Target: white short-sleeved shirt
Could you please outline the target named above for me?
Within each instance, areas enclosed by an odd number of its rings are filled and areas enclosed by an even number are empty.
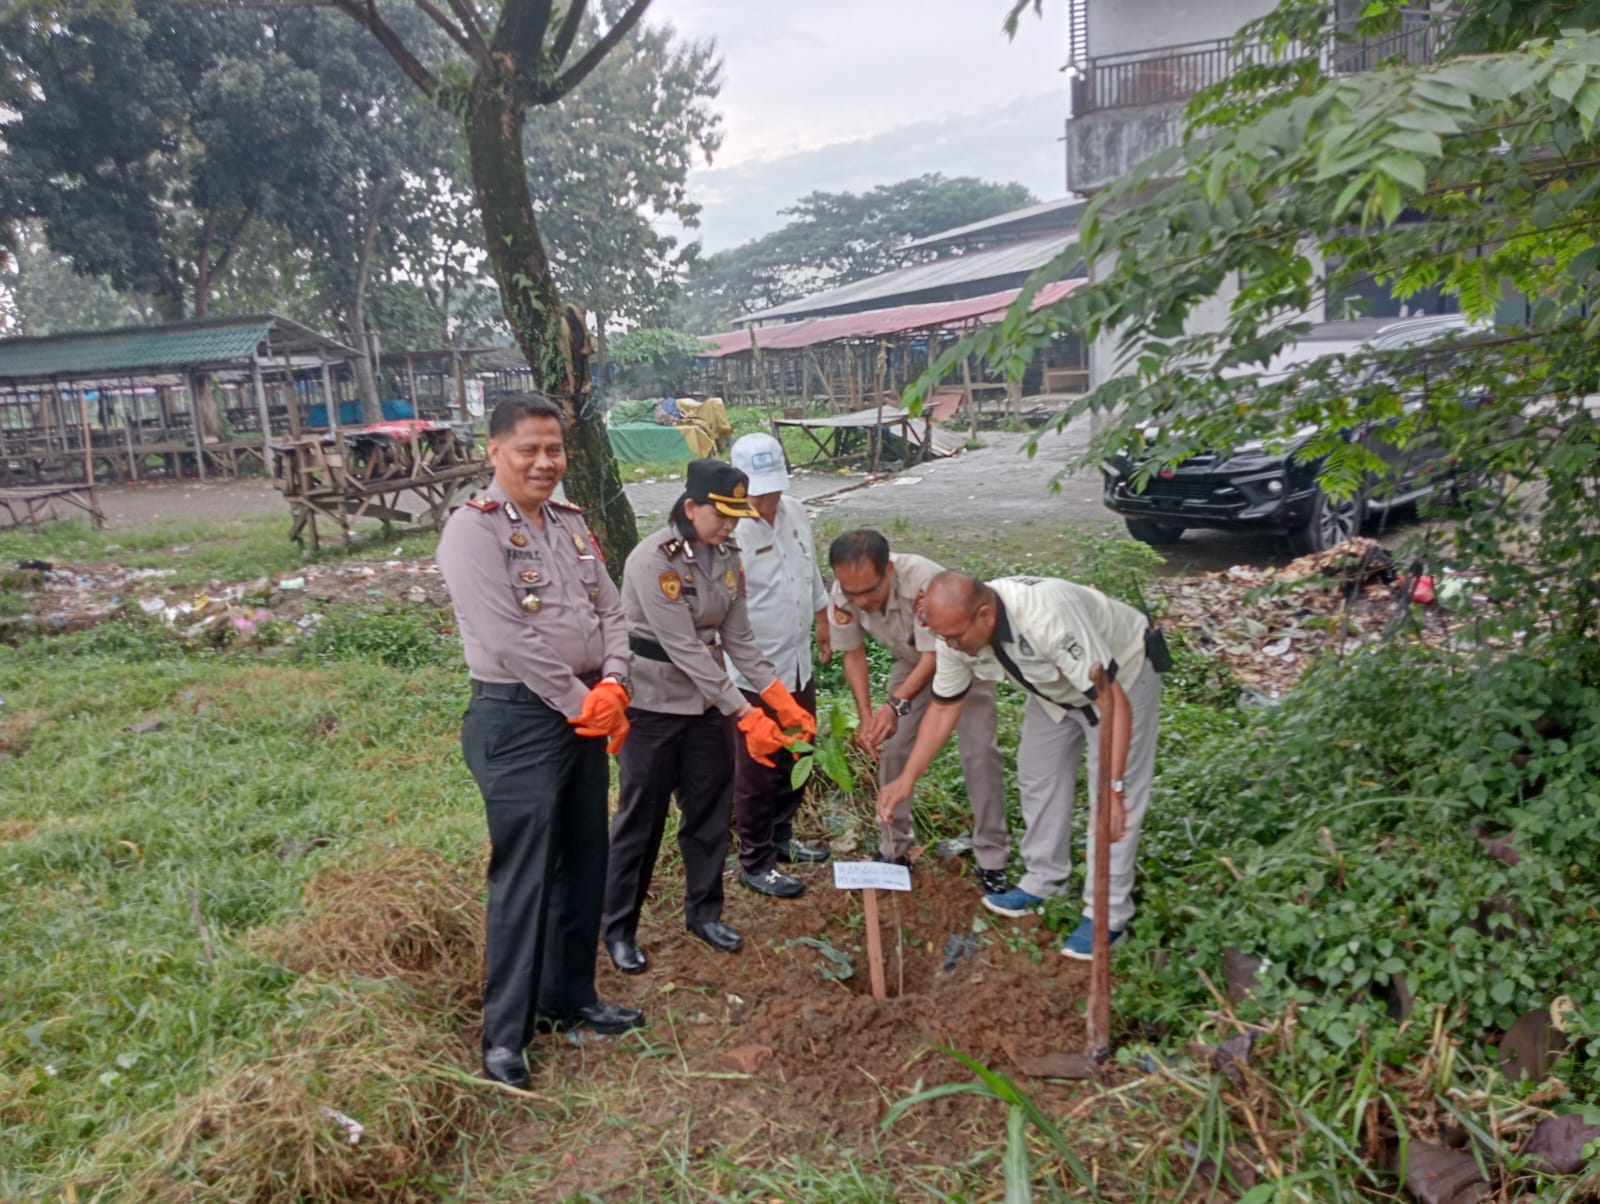
[[[1011,577],[988,582],[1001,603],[992,644],[975,655],[964,654],[939,640],[937,669],[932,688],[935,699],[953,700],[964,695],[974,681],[1010,680],[1037,695],[1051,718],[1059,720],[1070,710],[1092,706],[1096,694],[1089,672],[1096,663],[1126,686],[1136,680],[1145,663],[1144,636],[1149,620],[1139,611],[1094,589],[1055,578]],[[995,648],[1001,647],[1018,672],[1008,672]]]
[[[811,634],[815,615],[828,605],[828,596],[815,557],[812,526],[803,505],[788,496],[781,498],[773,525],[758,517],[739,521],[733,535],[740,545],[745,576],[748,616],[759,646],[789,689],[802,689],[812,678]],[[752,683],[734,666],[730,666],[730,674],[739,688],[757,693],[771,682]]]

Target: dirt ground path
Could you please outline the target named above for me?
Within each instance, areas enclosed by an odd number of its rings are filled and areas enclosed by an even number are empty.
[[[797,471],[790,493],[839,526],[889,526],[899,521],[938,532],[946,543],[981,548],[991,536],[1018,535],[1025,526],[1042,532],[1120,530],[1122,524],[1101,505],[1099,472],[1081,471],[1055,480],[1063,465],[1085,447],[1089,428],[1085,419],[1061,431],[1042,434],[1036,456],[1026,455],[1027,434],[992,431],[982,434],[984,447],[873,479],[861,472]],[[173,522],[281,516],[287,532],[289,511],[280,494],[266,480],[246,479],[218,482],[163,482],[103,488],[99,492],[109,531],[135,531]],[[1234,564],[1281,565],[1291,557],[1283,540],[1277,537],[1192,531],[1174,548],[1165,549],[1167,574],[1183,574],[1220,569]],[[624,485],[644,531],[658,526],[681,490],[680,480],[656,479]]]

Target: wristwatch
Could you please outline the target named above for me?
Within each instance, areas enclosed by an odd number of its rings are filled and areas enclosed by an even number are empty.
[[[1124,780],[1120,778],[1113,778],[1109,784],[1111,791],[1120,794],[1124,793]]]
[[[899,717],[906,717],[912,709],[912,704],[910,700],[889,695],[886,700],[888,704]]]
[[[606,680],[611,680],[620,684],[631,700],[632,691],[631,680],[628,676],[617,673],[612,673],[607,675]]]

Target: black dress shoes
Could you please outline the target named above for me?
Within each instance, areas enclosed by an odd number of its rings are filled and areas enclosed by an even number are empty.
[[[518,1089],[526,1090],[530,1084],[524,1056],[521,1050],[498,1046],[486,1048],[483,1054],[483,1074],[488,1080]]]
[[[687,924],[687,930],[716,950],[728,953],[737,952],[742,946],[742,938],[738,932],[718,920],[699,923],[691,922]]]
[[[615,940],[607,942],[607,949],[612,962],[619,971],[628,974],[639,974],[646,971],[648,963],[644,953],[633,940]]]
[[[593,1004],[572,1012],[557,1014],[539,1014],[534,1021],[536,1030],[546,1032],[584,1028],[603,1034],[617,1034],[644,1026],[644,1013],[639,1009],[620,1004],[598,1001]]]
[[[739,879],[742,884],[753,891],[773,897],[786,898],[798,896],[805,891],[805,883],[773,867],[759,874],[740,869]]]
[[[827,861],[831,855],[830,850],[823,846],[796,840],[791,840],[777,845],[777,857],[780,862],[789,863],[813,863]]]

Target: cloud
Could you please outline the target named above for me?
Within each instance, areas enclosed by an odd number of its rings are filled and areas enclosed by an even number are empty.
[[[983,111],[919,120],[858,139],[838,141],[814,149],[695,171],[690,178],[691,195],[704,206],[699,230],[686,235],[700,238],[708,252],[734,246],[775,229],[788,221],[778,213],[811,191],[859,191],[930,172],[1023,184],[1044,200],[1065,194],[1063,149],[1060,143],[1066,112],[1065,94],[1056,90],[1022,98]]]

